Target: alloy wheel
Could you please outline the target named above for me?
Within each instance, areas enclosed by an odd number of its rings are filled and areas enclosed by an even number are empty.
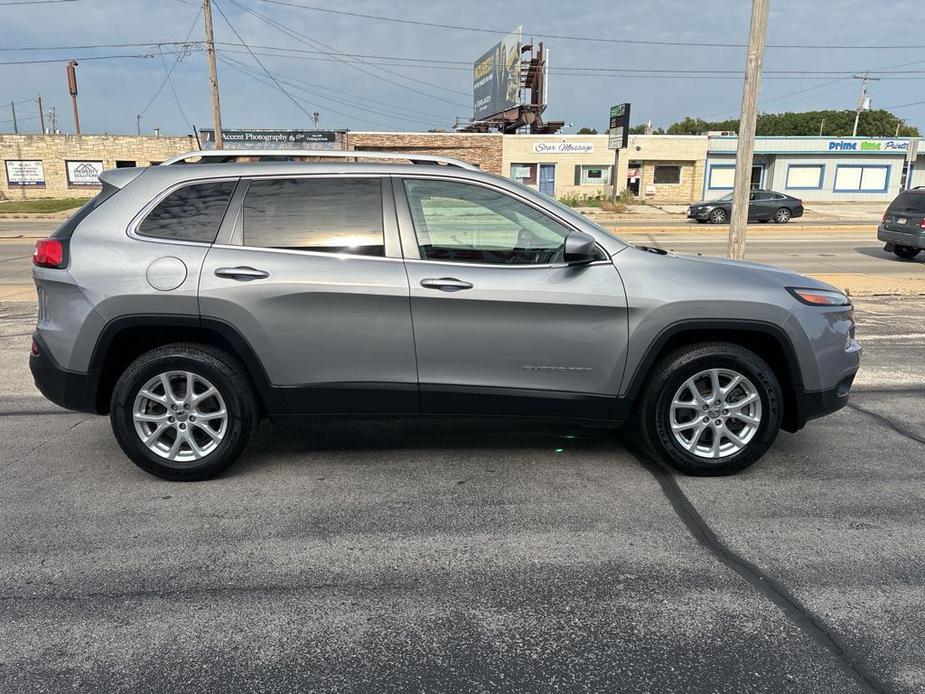
[[[132,414],[135,430],[144,445],[155,454],[170,461],[180,463],[194,462],[212,453],[222,441],[228,428],[228,411],[224,400],[218,389],[205,378],[189,371],[169,371],[157,375],[146,382],[138,392],[133,403]]]
[[[671,400],[669,418],[669,424],[675,440],[684,450],[700,458],[716,460],[734,455],[745,449],[758,432],[762,417],[762,407],[760,395],[754,384],[744,375],[734,370],[725,368],[712,368],[700,372],[685,381],[678,389]]]

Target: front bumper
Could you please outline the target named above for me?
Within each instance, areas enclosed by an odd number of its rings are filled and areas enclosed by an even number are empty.
[[[878,240],[893,244],[895,246],[905,246],[914,248],[925,249],[925,230],[914,226],[907,231],[899,231],[892,229],[888,229],[882,224],[878,226],[877,235]]]
[[[58,406],[71,410],[92,413],[97,413],[96,400],[96,388],[99,376],[94,372],[84,373],[68,371],[59,366],[52,357],[40,338],[34,337],[39,353],[30,355],[29,366],[36,386],[45,397]]]
[[[703,220],[708,218],[709,214],[714,208],[688,208],[687,214],[687,218]]]
[[[856,370],[844,377],[834,389],[820,391],[806,391],[799,388],[796,393],[796,417],[788,422],[784,429],[790,431],[796,431],[803,428],[808,421],[836,412],[846,406],[849,402],[850,390],[856,374]]]

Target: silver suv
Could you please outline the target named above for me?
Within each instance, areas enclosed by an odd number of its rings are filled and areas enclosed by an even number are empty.
[[[116,438],[130,459],[147,471],[168,479],[203,479],[222,471],[242,453],[260,418],[294,415],[443,415],[558,416],[637,425],[643,445],[681,471],[706,475],[736,472],[755,462],[771,446],[780,428],[791,431],[846,404],[860,356],[849,299],[827,284],[777,268],[634,247],[561,204],[528,188],[454,160],[397,153],[289,153],[312,161],[232,161],[243,152],[186,154],[162,166],[105,171],[100,193],[35,249],[34,272],[40,306],[30,362],[37,386],[50,400],[66,408],[109,415]]]

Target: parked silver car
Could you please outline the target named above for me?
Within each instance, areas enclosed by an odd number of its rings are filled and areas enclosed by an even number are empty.
[[[293,415],[540,415],[634,423],[643,444],[676,468],[693,474],[725,474],[746,468],[770,447],[780,428],[797,432],[808,420],[843,407],[860,361],[850,301],[829,285],[777,268],[631,246],[572,210],[529,188],[453,160],[396,153],[288,153],[317,160],[234,163],[235,153],[190,153],[159,167],[109,170],[101,175],[102,192],[35,249],[34,274],[40,302],[30,364],[37,385],[47,397],[65,408],[110,415],[114,434],[127,455],[143,469],[167,479],[203,479],[224,470],[241,454],[260,418]]]

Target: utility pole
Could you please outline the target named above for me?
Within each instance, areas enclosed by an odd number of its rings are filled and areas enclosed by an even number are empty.
[[[40,127],[43,134],[45,133],[45,124],[42,99],[41,94],[37,94],[37,99],[40,122]]]
[[[822,118],[820,123],[819,134],[820,138],[822,135],[825,122],[825,118]]]
[[[203,9],[207,47],[207,53],[212,102],[213,122],[216,149],[223,149],[223,140],[217,70],[213,31],[211,5],[210,0],[203,0]]]
[[[75,69],[78,64],[76,60],[70,60],[67,65],[67,76],[69,92],[72,100],[73,116],[74,120],[75,134],[80,135],[80,127],[77,100],[78,89],[77,88],[76,71]]]
[[[49,110],[50,128],[50,134],[56,134],[57,130],[57,126],[56,115],[55,107],[54,106]]]
[[[880,78],[873,78],[869,77],[869,72],[866,72],[862,75],[854,75],[853,79],[862,79],[861,90],[852,132],[852,137],[856,137],[859,124],[859,117],[862,110],[869,110],[870,104],[868,97],[868,85],[870,81],[879,81]]]
[[[320,116],[319,111],[318,113],[317,111],[312,113],[312,118],[314,126],[314,129],[317,129],[318,127]]]
[[[138,114],[136,116],[136,129],[137,135],[141,136],[141,130],[140,126],[141,116],[142,115]]]
[[[750,187],[761,73],[767,26],[769,6],[769,0],[752,0],[752,9],[745,78],[737,144],[732,211],[729,233],[727,254],[729,258],[740,259],[745,258],[745,248]]]
[[[10,104],[12,113],[12,118],[14,133],[18,134],[18,127],[15,106],[15,102],[11,100]]]

